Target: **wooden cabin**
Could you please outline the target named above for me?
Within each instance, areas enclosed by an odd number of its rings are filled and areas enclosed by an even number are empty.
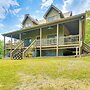
[[[12,32],[3,34],[4,38],[4,56],[7,49],[5,45],[5,37],[9,37],[11,38],[10,49],[10,58],[13,59],[20,59],[33,57],[37,57],[60,56],[70,56],[72,55],[77,56],[81,56],[82,53],[83,55],[83,51],[87,51],[83,46],[87,45],[84,43],[85,35],[85,26],[86,14],[84,13],[77,15],[72,16],[72,12],[62,13],[62,11],[61,11],[53,5],[52,4],[45,14],[43,20],[39,21],[38,20],[33,18],[28,14],[26,14],[24,19],[22,23],[22,28],[19,30]],[[13,50],[12,45],[12,39],[16,39],[19,40],[19,41],[15,48]]]

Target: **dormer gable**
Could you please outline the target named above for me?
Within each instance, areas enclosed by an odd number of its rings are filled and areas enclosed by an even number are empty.
[[[64,16],[62,12],[56,7],[53,5],[51,5],[45,14],[44,17],[45,18],[47,22],[49,22],[60,19],[60,18],[64,18]]]
[[[37,20],[33,18],[28,14],[26,14],[22,23],[23,28],[26,28],[31,27],[35,25],[38,25],[38,20]]]

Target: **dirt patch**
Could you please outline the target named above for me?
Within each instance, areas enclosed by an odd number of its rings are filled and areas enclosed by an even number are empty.
[[[33,75],[19,74],[21,78],[20,85],[19,85],[12,90],[90,90],[90,82],[86,80],[73,80],[69,79],[59,78],[54,79],[49,77],[45,75]]]

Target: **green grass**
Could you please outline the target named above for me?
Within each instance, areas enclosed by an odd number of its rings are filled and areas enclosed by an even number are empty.
[[[54,80],[58,78],[61,78],[73,80],[88,80],[90,83],[90,57],[84,57],[82,58],[37,58],[36,60],[36,58],[28,60],[16,60],[18,61],[12,60],[0,60],[0,90],[11,90],[24,82],[23,79],[27,80],[27,84],[28,82],[29,84],[32,79],[27,79],[27,76],[33,76],[31,77],[36,76],[34,77],[38,78],[40,74],[42,76],[48,77]],[[54,90],[49,88],[53,88],[51,87],[46,87],[50,89],[47,90]],[[27,88],[26,90],[28,90]]]

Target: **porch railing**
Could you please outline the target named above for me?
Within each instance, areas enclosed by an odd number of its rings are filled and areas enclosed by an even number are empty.
[[[79,42],[79,35],[72,35],[64,37],[64,44],[78,44]]]
[[[17,47],[17,45],[21,42],[19,41],[15,43],[12,43],[12,49],[16,49],[14,48]],[[6,43],[5,45],[6,49],[11,49],[11,43]]]
[[[79,42],[79,35],[71,35],[69,36],[59,37],[58,44],[59,45],[63,45],[74,44],[78,44]],[[41,44],[42,46],[46,46],[57,45],[57,38],[51,38],[49,39],[41,39]],[[40,40],[36,40],[36,46],[40,46]]]

